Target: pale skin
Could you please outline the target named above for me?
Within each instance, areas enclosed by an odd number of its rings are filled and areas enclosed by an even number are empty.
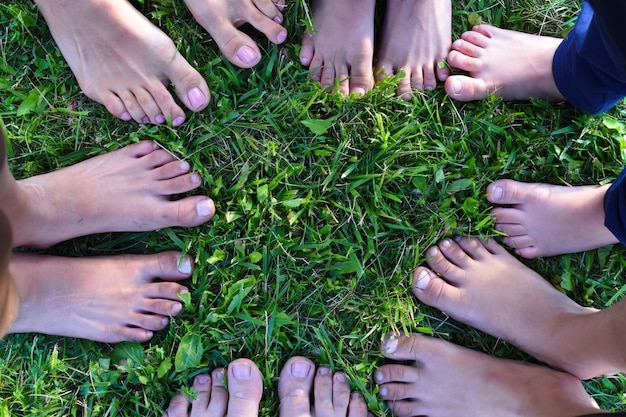
[[[448,77],[445,83],[446,91],[450,97],[462,101],[480,100],[491,94],[501,97],[506,100],[527,100],[531,98],[544,99],[552,101],[564,101],[563,97],[556,86],[552,73],[552,62],[554,54],[562,39],[527,34],[498,28],[488,25],[477,25],[472,30],[462,34],[461,38],[453,42],[447,61],[451,67],[469,73],[469,75],[455,75]]]
[[[451,72],[446,65],[438,65],[444,62],[450,50],[451,40],[451,2],[447,0],[388,0],[387,7],[379,44],[376,51],[377,59],[375,72],[378,80],[397,74],[402,73],[397,90],[397,96],[410,99],[413,90],[432,90],[436,88],[438,81],[445,81]]]
[[[368,412],[365,402],[359,394],[352,393],[343,373],[339,372],[334,374],[328,367],[321,367],[316,371],[314,363],[303,357],[293,357],[288,360],[281,371],[278,384],[280,403],[279,417],[368,417]],[[217,369],[210,375],[200,375],[195,378],[193,388],[198,394],[195,400],[191,401],[182,394],[176,395],[171,401],[164,417],[258,417],[258,410],[263,388],[261,376],[256,365],[248,359],[237,359],[228,366],[227,370]],[[226,379],[228,383],[228,390],[223,386]]]
[[[586,392],[579,380],[571,375],[544,367],[496,358],[427,336],[415,334],[411,335],[391,335],[382,343],[383,356],[395,361],[410,361],[410,364],[390,364],[382,366],[376,371],[374,377],[379,386],[380,395],[388,404],[395,416],[402,417],[418,416],[441,417],[569,417],[598,413],[598,406]]]
[[[0,162],[0,207],[7,215],[14,229],[12,247],[27,245],[32,247],[43,248],[74,237],[103,232],[124,231],[148,231],[173,226],[197,226],[209,220],[215,212],[213,201],[205,196],[191,196],[172,202],[170,196],[191,191],[200,186],[201,180],[198,174],[191,171],[188,163],[177,159],[151,141],[142,142],[93,158],[51,173],[16,181],[9,172],[6,158]]]
[[[303,37],[300,58],[302,64],[311,70],[310,76],[314,80],[319,81],[322,87],[344,95],[351,94],[364,94],[374,86],[373,64],[374,44],[374,18],[375,0],[315,0],[312,5],[312,11],[314,22],[314,32],[305,33]]]
[[[472,238],[458,238],[454,240],[445,239],[426,252],[428,268],[419,266],[413,274],[413,292],[419,300],[444,312],[454,318],[513,344],[540,360],[552,366],[563,370],[581,379],[593,378],[603,374],[626,371],[625,336],[623,319],[626,315],[626,303],[622,301],[604,310],[582,307],[558,291],[540,276],[522,264],[492,239],[487,242]]]
[[[179,99],[189,110],[196,111],[204,109],[209,103],[210,95],[207,85],[203,78],[183,57],[177,50],[172,40],[154,25],[125,0],[85,0],[81,1],[47,0],[35,0],[48,25],[52,34],[77,79],[82,90],[88,97],[104,105],[111,114],[124,120],[134,120],[139,123],[165,123],[169,118],[173,126],[178,126],[185,121],[185,112],[176,102],[167,87],[172,83]]]
[[[235,65],[244,68],[249,68],[257,64],[261,58],[261,53],[256,43],[247,35],[238,28],[247,22],[266,36],[269,41],[276,44],[282,44],[287,39],[287,30],[282,26],[283,16],[281,12],[285,6],[285,0],[185,0],[187,6],[197,21],[213,38],[221,51],[228,60]]]
[[[496,229],[506,234],[504,243],[514,249],[517,254],[526,258],[531,258],[579,252],[593,249],[620,242],[605,225],[604,198],[610,185],[598,186],[582,186],[572,187],[533,183],[524,183],[511,180],[498,180],[487,187],[487,200],[500,206],[494,208],[491,213],[496,222]]]

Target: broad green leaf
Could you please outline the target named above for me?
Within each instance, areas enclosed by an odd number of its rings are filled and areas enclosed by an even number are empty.
[[[182,372],[191,368],[195,368],[199,366],[204,352],[204,348],[202,344],[202,339],[200,335],[194,333],[190,333],[183,336],[175,357],[175,368],[177,372]]]

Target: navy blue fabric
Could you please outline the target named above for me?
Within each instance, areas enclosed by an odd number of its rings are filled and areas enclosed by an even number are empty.
[[[608,11],[601,5],[601,15],[596,14],[591,4],[585,0],[582,6],[576,25],[558,47],[553,60],[553,74],[557,87],[566,100],[575,106],[590,113],[600,113],[609,109],[626,96],[626,42],[623,35],[615,37],[615,16],[621,19],[621,23],[626,28],[626,16],[622,16],[613,11],[614,16],[609,19],[605,18]],[[616,3],[603,0],[603,3]]]
[[[613,183],[605,195],[604,200],[605,221],[604,224],[616,237],[621,243],[626,245],[626,170],[623,170],[618,177]]]

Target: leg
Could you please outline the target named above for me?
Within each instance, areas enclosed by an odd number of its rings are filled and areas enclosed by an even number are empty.
[[[376,74],[378,79],[400,72],[404,73],[398,87],[397,94],[401,97],[411,97],[412,89],[434,90],[438,81],[445,81],[449,74],[449,68],[439,66],[446,58],[450,49],[451,39],[451,2],[447,0],[389,0],[377,54]]]
[[[196,172],[191,174],[189,164],[177,160],[165,150],[159,149],[154,142],[145,141],[88,160],[52,173],[17,181],[9,173],[6,157],[0,161],[0,207],[8,217],[13,227],[13,247],[25,245],[42,248],[74,237],[102,232],[127,231],[147,231],[172,226],[193,226],[202,224],[209,220],[215,211],[213,202],[205,196],[194,196],[175,201],[170,201],[170,196],[187,192],[200,186],[200,178]],[[4,139],[0,130],[0,147],[4,148]]]
[[[448,63],[454,68],[468,72],[470,76],[456,75],[448,77],[445,84],[446,91],[450,97],[462,101],[480,100],[492,93],[507,100],[526,100],[533,98],[561,101],[563,97],[557,88],[552,73],[552,62],[555,51],[561,42],[560,39],[533,35],[502,29],[487,25],[479,25],[464,34],[452,44],[452,50],[448,56]]]
[[[496,229],[506,234],[504,242],[515,250],[518,255],[527,258],[534,258],[540,256],[550,256],[589,250],[618,242],[617,235],[610,232],[616,228],[606,228],[605,223],[605,213],[604,202],[609,186],[586,186],[570,187],[541,184],[530,184],[507,180],[498,180],[487,187],[487,198],[490,202],[503,206],[494,208],[491,213],[496,221]],[[612,219],[619,220],[620,211],[617,207],[610,216],[606,216],[607,222]]]
[[[313,5],[313,15],[315,26],[315,32],[305,34],[303,38],[300,58],[303,65],[308,66],[311,70],[311,77],[315,80],[321,82],[322,88],[334,87],[338,83],[337,92],[346,95],[351,93],[362,94],[370,90],[373,86],[374,11],[375,7],[375,0],[314,0]]]
[[[366,404],[362,396],[357,393],[350,393],[350,388],[343,373],[338,372],[333,375],[332,371],[327,367],[320,367],[316,372],[314,362],[302,357],[294,357],[289,359],[283,368],[279,377],[278,390],[280,401],[280,417],[309,417],[313,416],[336,417],[367,417],[368,413]]]
[[[626,301],[621,301],[612,307],[601,311],[582,307],[554,288],[540,276],[523,265],[492,239],[486,243],[474,238],[458,238],[454,241],[445,239],[427,251],[429,269],[422,267],[416,269],[413,276],[413,292],[419,300],[443,311],[456,319],[516,345],[526,352],[553,366],[564,370],[582,379],[592,378],[606,373],[626,370],[626,336],[624,320],[626,316]]]
[[[196,19],[213,38],[222,52],[229,61],[235,65],[244,68],[252,67],[260,61],[261,55],[258,47],[252,39],[236,28],[248,22],[266,35],[269,40],[277,44],[284,42],[287,37],[287,31],[282,27],[283,17],[280,11],[286,6],[283,0],[185,0],[188,7]]]
[[[105,105],[110,113],[124,120],[133,119],[139,123],[162,123],[170,117],[174,126],[182,124],[185,118],[184,112],[176,103],[166,87],[170,82],[175,86],[179,98],[190,110],[197,111],[207,107],[210,95],[206,83],[200,74],[186,62],[172,41],[125,0],[83,0],[75,2],[56,0],[35,0],[62,52],[85,94],[92,99]]]
[[[10,224],[4,213],[0,209],[0,236],[3,236],[0,240],[0,337],[3,337],[11,326],[17,315],[19,301],[15,286],[9,270],[9,266],[11,258],[11,246],[12,234]],[[0,154],[4,154],[5,150],[2,147]]]
[[[224,384],[225,380],[224,369],[217,369],[213,371],[211,376],[207,375],[199,375],[194,379],[193,388],[197,395],[196,399],[191,401],[181,393],[172,398],[164,417],[258,417],[259,405],[262,394],[263,386],[260,373],[256,365],[248,359],[237,359],[228,366],[227,374],[228,390]]]
[[[598,406],[586,392],[581,383],[573,376],[547,368],[514,361],[499,359],[423,335],[389,336],[383,346],[383,356],[396,361],[411,361],[409,365],[399,364],[384,365],[375,372],[375,379],[380,387],[380,395],[398,417],[413,416],[517,417],[521,416],[538,417],[570,417],[599,412]]]
[[[156,255],[126,256],[89,258],[68,258],[20,253],[13,254],[10,268],[20,300],[18,315],[9,333],[33,332],[80,338],[112,343],[126,341],[144,342],[151,338],[154,332],[167,326],[170,317],[178,314],[183,308],[178,294],[188,292],[186,288],[176,282],[190,277],[192,270],[192,259],[175,252],[167,252]]]

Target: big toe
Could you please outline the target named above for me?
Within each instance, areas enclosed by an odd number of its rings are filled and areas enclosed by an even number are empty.
[[[172,82],[176,89],[179,99],[184,103],[186,107],[195,112],[204,109],[209,104],[210,98],[210,93],[206,82],[199,72],[194,69],[178,52],[169,67],[168,76]],[[178,125],[182,116],[184,120],[184,115],[178,114],[172,114],[172,120],[174,125]]]
[[[422,302],[428,305],[436,308],[446,313],[454,314],[454,310],[459,304],[461,297],[460,289],[445,280],[427,268],[419,267],[413,272],[413,282],[412,291],[417,298]]]
[[[484,99],[488,94],[488,90],[484,80],[461,75],[449,76],[445,82],[445,88],[448,95],[453,98],[460,101],[470,101]]]
[[[487,197],[488,201],[498,204],[519,204],[527,200],[528,193],[535,188],[532,184],[523,183],[512,180],[504,179],[506,180],[499,180],[492,183],[487,187]]]
[[[310,398],[315,372],[315,365],[308,359],[301,357],[293,357],[288,360],[281,371],[278,386],[278,391],[280,402],[280,417],[307,416],[311,416],[311,407]]]
[[[263,385],[261,375],[258,368],[255,363],[248,359],[237,359],[228,365],[228,389],[229,393],[228,412],[228,416],[247,417],[254,417],[258,416],[259,406],[262,395]]]

